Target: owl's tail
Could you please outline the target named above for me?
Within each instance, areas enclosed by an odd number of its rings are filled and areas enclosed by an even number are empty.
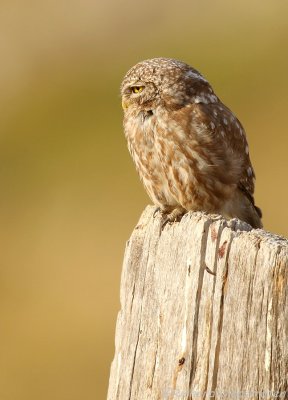
[[[259,228],[264,228],[261,220],[262,216],[262,212],[260,208],[255,205],[253,196],[240,188],[235,191],[235,194],[231,200],[225,204],[223,211],[223,215],[232,218],[238,218],[246,222],[256,229]]]
[[[261,220],[262,216],[262,212],[261,209],[254,204],[250,202],[249,201],[249,205],[247,205],[247,207],[244,213],[244,220],[249,223],[252,227],[256,229],[259,228],[263,228],[263,225]]]
[[[261,209],[255,205],[255,201],[253,195],[251,195],[251,193],[247,191],[245,187],[241,185],[239,188],[240,190],[246,197],[249,201],[251,206],[250,205],[250,209],[252,205],[252,211],[250,211],[250,214],[253,214],[253,219],[255,226],[251,223],[249,222],[251,226],[252,226],[255,228],[262,228],[263,226],[261,219],[263,214]],[[255,211],[257,215],[255,216],[254,217]]]

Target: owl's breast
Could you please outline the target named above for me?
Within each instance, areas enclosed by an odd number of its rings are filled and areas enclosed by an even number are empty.
[[[157,117],[154,115],[144,118],[142,114],[140,114],[134,118],[130,117],[124,119],[124,129],[129,151],[132,157],[145,188],[149,196],[154,203],[159,206],[169,205],[172,206],[177,205],[177,201],[171,192],[167,178],[163,164],[162,166],[161,156],[159,152],[158,138],[160,129]]]

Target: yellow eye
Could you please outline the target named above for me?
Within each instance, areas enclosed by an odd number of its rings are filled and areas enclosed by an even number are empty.
[[[133,86],[132,88],[132,92],[136,94],[142,92],[144,88],[144,86]]]

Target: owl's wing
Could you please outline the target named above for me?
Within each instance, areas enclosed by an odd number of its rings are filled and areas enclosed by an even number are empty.
[[[249,155],[248,145],[244,129],[240,122],[230,110],[219,101],[211,103],[196,103],[192,104],[189,112],[190,116],[189,124],[192,125],[192,136],[195,135],[195,139],[199,142],[199,147],[211,164],[218,167],[210,170],[215,178],[223,183],[231,184],[236,184],[241,191],[246,195],[254,206],[255,206],[253,197],[255,176]],[[259,216],[261,212],[255,207]]]

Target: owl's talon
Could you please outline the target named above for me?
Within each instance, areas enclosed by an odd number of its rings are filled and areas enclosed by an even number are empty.
[[[163,231],[166,225],[172,221],[168,220],[170,219],[166,217],[162,222],[161,225],[161,231]]]
[[[157,207],[154,212],[153,214],[153,218],[155,218],[156,214],[160,211],[160,207]]]

